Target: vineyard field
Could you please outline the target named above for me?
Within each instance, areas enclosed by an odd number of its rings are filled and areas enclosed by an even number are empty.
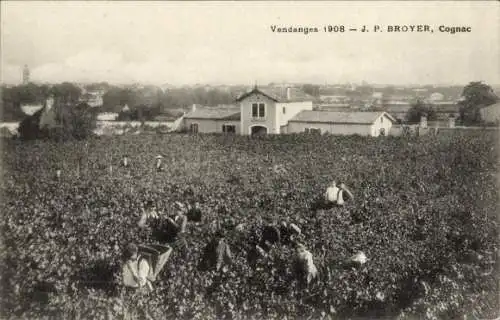
[[[102,136],[83,141],[62,142],[5,140],[2,144],[1,189],[1,309],[0,317],[9,319],[120,319],[131,307],[122,298],[118,274],[122,247],[128,243],[160,243],[153,233],[137,227],[142,204],[151,199],[165,216],[176,214],[175,202],[199,202],[203,215],[203,222],[188,224],[185,239],[188,245],[182,253],[176,246],[152,293],[138,298],[138,303],[155,319],[344,319],[350,318],[445,319],[492,319],[500,315],[498,276],[499,256],[498,214],[499,210],[498,165],[499,148],[496,132],[477,132],[465,135],[379,138],[352,136],[281,135],[258,137],[186,134]],[[285,245],[276,245],[256,269],[249,266],[247,256],[251,236],[260,226],[283,222],[296,223],[304,232],[301,241],[313,254],[320,278],[306,290],[299,288],[291,270],[294,249]],[[214,233],[214,225],[221,225],[234,254],[234,261],[227,272],[199,271],[197,267],[204,248]],[[354,194],[354,200],[341,207],[326,209],[315,207],[331,180],[343,181]],[[369,260],[361,268],[344,268],[341,263],[357,251],[365,252]],[[163,154],[164,171],[156,171],[154,157]],[[130,167],[124,168],[119,165],[123,155],[129,155]],[[61,169],[62,179],[55,179],[56,169]],[[244,226],[242,232],[234,228],[241,222]]]

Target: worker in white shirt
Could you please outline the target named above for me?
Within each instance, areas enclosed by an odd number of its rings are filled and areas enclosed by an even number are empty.
[[[131,319],[132,317],[129,313],[135,310],[134,314],[144,319],[153,319],[150,314],[146,305],[144,305],[144,299],[137,299],[141,296],[146,295],[153,290],[153,283],[167,262],[172,252],[172,248],[160,245],[146,246],[139,246],[131,243],[124,249],[124,262],[122,266],[121,274],[123,289],[121,296],[124,309],[124,319]]]
[[[141,246],[131,243],[125,248],[124,255],[125,262],[122,267],[122,277],[124,286],[129,289],[146,289],[150,291],[153,289],[152,283],[155,281],[158,275],[165,265],[169,258],[172,252],[172,247],[157,245]]]
[[[315,265],[314,266],[313,256],[311,252],[307,250],[303,244],[297,244],[296,247],[295,270],[299,279],[299,283],[309,285],[313,280],[317,279],[318,271]]]
[[[345,266],[349,268],[357,268],[363,266],[368,260],[368,259],[364,252],[360,251],[358,251],[346,261]]]
[[[57,169],[56,172],[56,179],[59,180],[61,179],[62,172],[61,169]]]
[[[336,205],[343,206],[345,202],[349,200],[350,201],[354,199],[352,192],[348,189],[344,183],[341,183],[338,188],[337,185],[335,181],[332,182],[332,183],[327,189],[325,193],[325,202],[330,205]]]
[[[154,159],[156,159],[156,163],[155,167],[157,171],[163,171],[163,166],[162,162],[163,156],[159,155]]]
[[[124,155],[121,162],[121,165],[126,168],[127,166],[128,168],[129,163],[128,159],[128,155]]]

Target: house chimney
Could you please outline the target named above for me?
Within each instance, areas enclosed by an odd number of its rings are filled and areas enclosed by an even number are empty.
[[[192,104],[191,111],[191,112],[195,112],[197,107],[197,105],[196,104]]]
[[[292,88],[288,87],[286,89],[286,98],[287,100],[291,100],[291,89]]]
[[[455,116],[452,114],[450,114],[448,123],[449,127],[450,128],[454,128],[455,126]]]
[[[420,121],[420,127],[423,128],[427,128],[427,115],[422,115]]]

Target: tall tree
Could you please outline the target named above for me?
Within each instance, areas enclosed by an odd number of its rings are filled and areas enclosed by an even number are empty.
[[[65,104],[76,104],[78,101],[82,93],[81,89],[73,84],[68,82],[64,82],[53,86],[51,92],[57,100]]]
[[[462,92],[463,100],[459,102],[460,108],[460,119],[466,124],[476,124],[481,122],[480,108],[486,106],[490,105],[498,101],[499,99],[495,94],[490,86],[481,82],[471,82],[466,86],[465,86]]]
[[[319,85],[308,84],[304,84],[302,87],[302,89],[305,93],[310,95],[314,97],[319,97],[320,95]]]
[[[426,116],[428,120],[432,121],[436,120],[437,117],[436,112],[432,106],[433,105],[426,104],[423,100],[419,99],[417,99],[412,105],[407,114],[406,119],[408,123],[419,123],[421,119],[422,116]]]

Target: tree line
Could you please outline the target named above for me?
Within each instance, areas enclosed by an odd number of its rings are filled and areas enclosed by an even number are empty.
[[[50,132],[57,132],[57,136],[68,135],[78,138],[85,137],[93,129],[97,112],[114,112],[119,113],[118,120],[131,121],[150,121],[155,119],[158,115],[177,116],[193,104],[198,104],[209,106],[234,103],[235,99],[242,93],[242,89],[234,88],[226,91],[215,88],[173,88],[165,91],[155,86],[141,86],[118,87],[103,83],[87,85],[84,89],[89,91],[94,90],[103,90],[103,106],[99,108],[91,108],[81,100],[83,89],[71,83],[65,82],[60,84],[50,85],[43,84],[39,85],[32,83],[10,87],[2,86],[2,94],[0,120],[5,121],[22,121],[21,126],[25,137],[49,136],[53,134],[38,132],[33,124],[39,124],[42,116],[52,114],[53,123],[57,123]],[[472,82],[465,86],[462,92],[463,99],[459,102],[459,121],[466,125],[476,125],[484,123],[479,110],[483,107],[493,104],[499,100],[490,86],[481,82]],[[430,122],[437,119],[437,115],[435,108],[421,100],[416,100],[408,112],[406,119],[408,123],[417,123],[424,114]],[[27,104],[40,104],[44,107],[33,115],[28,117],[23,113],[21,106]],[[307,93],[317,97],[319,93],[318,86],[310,85],[305,85],[301,88]],[[51,96],[55,102],[54,110],[47,112],[45,102]]]
[[[491,105],[499,101],[499,97],[494,92],[491,86],[488,85],[481,82],[471,82],[462,89],[462,100],[458,102],[459,110],[459,115],[458,120],[462,122],[465,125],[480,125],[485,123],[485,119],[481,118],[480,109],[483,107]],[[422,116],[426,116],[429,121],[437,120],[437,113],[435,108],[432,104],[426,103],[421,99],[417,99],[409,110],[406,118],[408,123],[418,123]]]
[[[126,116],[135,120],[150,120],[160,114],[170,114],[176,110],[185,109],[194,104],[210,106],[233,103],[242,90],[236,88],[227,91],[216,88],[177,88],[165,90],[155,86],[148,86],[138,87],[134,86],[122,87],[113,86],[105,83],[87,85],[83,87],[88,91],[100,90],[104,91],[101,112],[121,112],[126,105],[130,110]],[[0,116],[2,121],[21,121],[24,117],[21,106],[30,104],[34,105],[39,104],[43,105],[48,97],[52,96],[61,103],[67,105],[76,105],[82,97],[84,91],[78,86],[66,82],[50,86],[45,84],[39,85],[32,83],[10,87],[2,86],[2,112]]]

